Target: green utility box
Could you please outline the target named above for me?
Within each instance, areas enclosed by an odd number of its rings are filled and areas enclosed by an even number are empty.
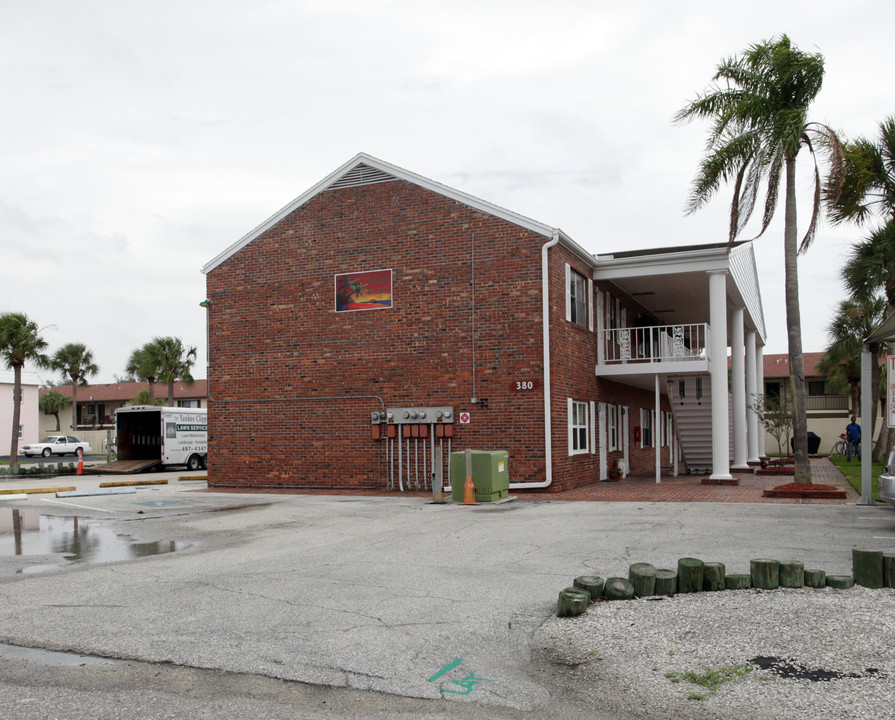
[[[508,497],[509,491],[508,451],[493,451],[471,450],[472,470],[473,483],[475,487],[475,497],[478,502],[491,502]],[[463,502],[466,476],[466,468],[465,451],[451,452],[450,463],[450,472],[452,492],[452,501],[457,502]]]

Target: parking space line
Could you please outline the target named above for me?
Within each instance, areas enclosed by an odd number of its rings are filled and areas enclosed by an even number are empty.
[[[56,500],[52,500],[44,498],[42,498],[43,501],[58,504],[85,509],[96,511],[109,513],[114,511],[104,509],[87,506],[68,502],[64,502]]]

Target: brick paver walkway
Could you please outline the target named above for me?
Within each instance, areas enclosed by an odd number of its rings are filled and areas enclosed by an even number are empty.
[[[813,483],[827,485],[846,490],[846,498],[842,500],[817,499],[767,498],[762,496],[763,490],[793,482],[793,475],[758,475],[743,473],[736,474],[740,479],[739,485],[702,485],[702,475],[663,476],[660,483],[655,483],[655,477],[630,477],[614,482],[603,482],[559,493],[528,493],[511,490],[511,495],[526,499],[560,501],[719,502],[771,503],[838,504],[856,503],[860,497],[833,463],[827,457],[812,457],[811,462]]]
[[[537,501],[604,501],[627,502],[698,502],[822,504],[855,504],[860,497],[833,463],[827,457],[812,457],[811,461],[813,482],[846,490],[845,500],[818,499],[766,498],[762,496],[763,490],[793,482],[793,475],[763,476],[745,473],[739,474],[740,482],[737,486],[715,485],[702,485],[702,475],[663,476],[661,483],[657,484],[654,477],[631,477],[615,482],[598,482],[588,486],[562,492],[527,492],[514,490],[509,493],[515,498]],[[411,491],[403,492],[388,492],[381,489],[362,490],[348,489],[295,489],[267,490],[274,493],[336,495],[352,495],[398,497],[431,497],[431,492]],[[246,489],[233,489],[209,488],[208,492],[246,492]]]

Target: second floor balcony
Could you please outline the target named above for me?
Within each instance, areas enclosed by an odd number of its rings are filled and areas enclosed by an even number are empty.
[[[598,333],[598,356],[597,375],[650,374],[660,372],[706,372],[709,366],[711,333],[710,326],[704,323],[604,329]]]

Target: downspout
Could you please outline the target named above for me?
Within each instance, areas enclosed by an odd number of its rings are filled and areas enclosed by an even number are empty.
[[[545,478],[544,482],[528,483],[510,483],[510,489],[520,490],[537,489],[549,487],[553,483],[552,468],[552,440],[550,362],[550,314],[549,291],[549,273],[548,250],[559,243],[559,230],[554,230],[551,240],[542,245],[541,251],[542,269],[542,326],[543,350],[544,425],[545,461]]]

